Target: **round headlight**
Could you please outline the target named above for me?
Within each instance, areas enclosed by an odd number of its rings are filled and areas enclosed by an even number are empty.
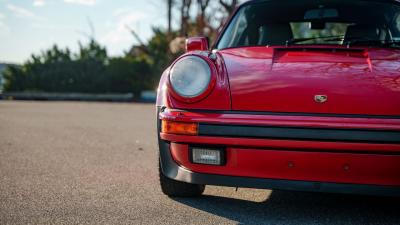
[[[170,82],[172,87],[176,93],[183,97],[190,98],[196,97],[200,95],[206,91],[209,86],[211,79],[211,71],[210,67],[207,62],[203,59],[199,57],[195,56],[187,56],[175,63],[171,70],[170,75]]]

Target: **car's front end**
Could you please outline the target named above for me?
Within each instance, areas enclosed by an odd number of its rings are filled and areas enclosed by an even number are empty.
[[[394,1],[360,1],[349,3],[345,1],[305,1],[301,3],[270,1],[249,2],[240,7],[223,32],[213,51],[204,50],[205,44],[203,39],[195,39],[188,43],[189,50],[193,47],[200,51],[190,51],[175,61],[164,73],[160,82],[157,103],[157,116],[160,153],[160,181],[165,194],[179,196],[191,196],[199,194],[204,190],[204,185],[214,185],[311,191],[385,195],[400,195],[400,50],[395,40],[400,37],[400,6]],[[325,37],[292,37],[302,33],[296,30],[305,23],[310,23],[310,31],[323,33],[343,30],[343,34]],[[278,6],[284,6],[291,16],[279,17]],[[348,13],[352,5],[361,8],[359,13]],[[295,44],[296,43],[319,40],[315,43]],[[246,28],[244,20],[248,20]]]

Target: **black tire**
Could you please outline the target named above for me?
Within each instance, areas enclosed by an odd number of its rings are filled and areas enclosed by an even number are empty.
[[[193,184],[183,182],[174,180],[167,177],[162,173],[161,166],[159,162],[159,178],[162,191],[165,195],[167,195],[171,197],[197,197],[201,195],[204,191],[205,189],[205,185]]]

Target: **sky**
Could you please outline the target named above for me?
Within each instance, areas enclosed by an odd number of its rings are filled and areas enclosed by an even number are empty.
[[[88,43],[88,36],[94,35],[97,41],[106,47],[109,55],[114,56],[122,55],[124,51],[127,51],[132,45],[137,43],[136,39],[131,35],[126,26],[128,26],[133,29],[141,36],[144,41],[148,40],[152,34],[152,26],[162,27],[166,28],[166,8],[163,0],[0,0],[0,62],[17,63],[22,63],[28,59],[32,53],[38,54],[42,50],[50,47],[55,44],[61,47],[68,47],[73,51],[78,50],[78,41],[84,43]],[[94,31],[93,33],[90,24],[92,22]]]

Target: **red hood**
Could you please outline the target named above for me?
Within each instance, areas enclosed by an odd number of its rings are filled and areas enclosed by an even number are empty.
[[[283,112],[324,113],[345,114],[388,115],[400,115],[400,51],[387,49],[365,49],[359,48],[355,49],[324,47],[315,48],[301,47],[276,48],[266,47],[248,47],[222,50],[219,52],[223,57],[228,71],[232,101],[232,110]],[[323,103],[318,103],[314,100],[316,95],[327,95],[327,101]]]

